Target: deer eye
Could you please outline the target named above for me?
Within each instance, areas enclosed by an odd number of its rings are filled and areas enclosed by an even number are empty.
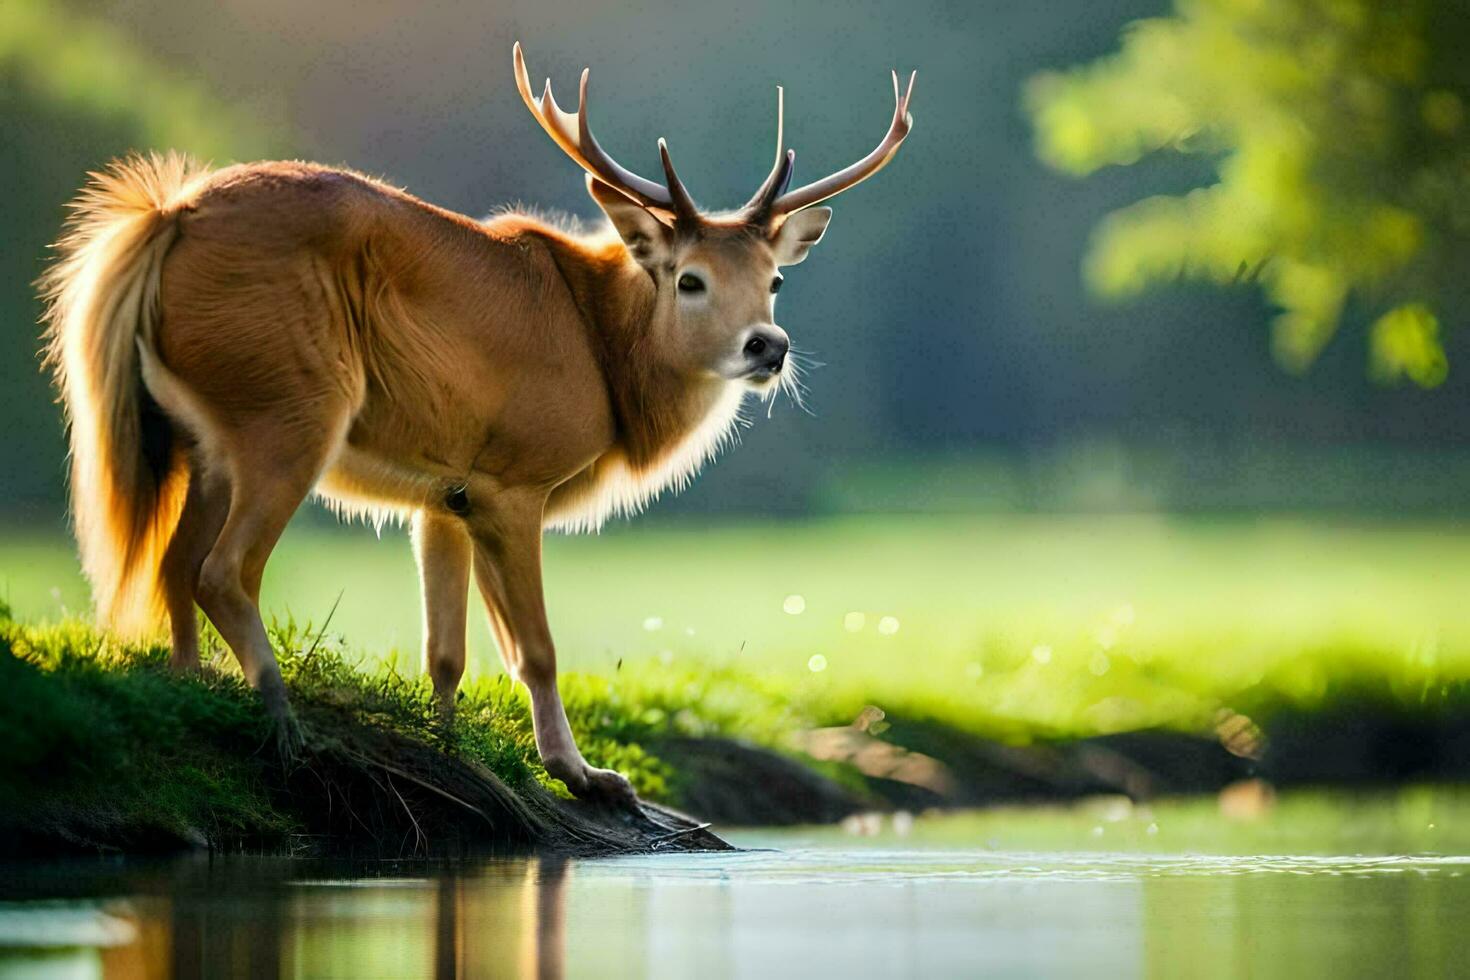
[[[783,285],[784,279],[783,277],[778,275],[771,281],[770,292],[774,294],[778,293]]]
[[[678,278],[677,285],[678,290],[683,293],[692,294],[702,293],[706,290],[706,286],[704,282],[700,277],[690,273],[685,273]]]

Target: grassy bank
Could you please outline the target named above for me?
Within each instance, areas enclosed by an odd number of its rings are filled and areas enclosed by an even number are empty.
[[[437,716],[427,682],[386,669],[362,671],[327,637],[281,623],[271,632],[308,745],[299,758],[283,764],[257,699],[215,648],[210,667],[195,676],[169,671],[166,647],[123,644],[76,621],[50,626],[21,625],[0,615],[0,684],[7,708],[0,716],[0,817],[8,853],[24,853],[30,846],[148,850],[189,845],[311,851],[326,841],[390,850],[431,850],[445,842],[430,837],[452,832],[455,843],[544,844],[539,839],[511,840],[522,830],[493,827],[478,838],[432,823],[423,803],[474,810],[494,825],[497,817],[454,784],[489,782],[470,791],[488,792],[515,822],[566,792],[547,778],[536,757],[526,697],[503,680],[472,684],[463,694],[455,720],[448,726]],[[590,758],[628,773],[641,793],[654,800],[670,796],[667,767],[643,751],[637,741],[654,709],[643,705],[639,719],[618,719],[619,703],[594,684],[578,685],[571,712]],[[416,839],[392,841],[392,833],[411,830]]]
[[[521,825],[567,795],[537,761],[525,694],[502,677],[477,679],[464,687],[452,725],[440,721],[426,680],[380,666],[366,669],[325,633],[279,624],[272,633],[308,745],[302,756],[283,767],[259,704],[215,639],[204,672],[183,676],[168,670],[165,647],[125,645],[76,621],[50,626],[25,625],[0,618],[0,800],[0,835],[10,853],[57,846],[148,851],[185,845],[304,852],[345,847],[375,852],[436,851],[482,845],[540,846],[545,842]],[[1254,774],[1285,783],[1345,784],[1413,779],[1465,780],[1470,774],[1461,748],[1470,734],[1470,685],[1458,679],[1365,674],[1360,663],[1309,657],[1218,704],[1217,712],[1249,711],[1267,731],[1265,760],[1228,753],[1216,715],[1201,721],[1192,710],[1171,719],[1172,729],[1060,732],[963,712],[940,692],[878,709],[860,688],[815,699],[801,689],[729,671],[630,670],[605,677],[571,673],[563,679],[571,723],[590,762],[626,772],[642,797],[725,821],[763,823],[829,821],[875,806],[906,809],[1121,794],[1141,798],[1213,790]],[[1330,682],[1309,705],[1289,694],[1302,670],[1320,671]],[[1196,704],[1207,694],[1181,689],[1173,703]],[[464,809],[484,819],[466,829]],[[1256,725],[1231,713],[1233,729]]]
[[[691,527],[643,522],[591,537],[547,539],[547,597],[561,668],[585,677],[591,698],[631,695],[679,711],[693,703],[689,686],[710,702],[701,711],[759,729],[769,720],[745,717],[775,692],[780,702],[822,723],[849,720],[864,704],[922,709],[964,727],[1006,735],[1081,734],[1206,720],[1220,703],[1257,695],[1314,704],[1347,683],[1388,684],[1407,698],[1470,675],[1470,527],[1453,522],[1406,524],[1277,518],[1183,519],[1158,516],[862,518],[806,523],[752,523]],[[346,637],[366,668],[418,674],[419,598],[406,534],[299,524],[289,529],[267,572],[262,600],[269,618],[323,621],[336,604],[330,633]],[[64,534],[13,530],[0,535],[0,592],[23,622],[55,621],[88,608],[70,543]],[[493,680],[501,673],[481,612],[471,614],[471,680]]]
[[[862,738],[958,764],[986,765],[988,746],[1047,746],[1151,728],[1210,735],[1225,711],[1248,715],[1297,755],[1276,765],[1294,781],[1323,776],[1311,746],[1330,733],[1347,761],[1331,779],[1367,772],[1359,754],[1393,724],[1392,744],[1450,744],[1470,703],[1470,530],[1456,525],[1365,525],[1284,520],[1177,521],[1158,518],[869,520],[821,524],[619,530],[597,539],[551,539],[546,572],[570,718],[589,762],[625,771],[645,798],[678,804],[713,798],[697,781],[788,761],[860,794],[873,788],[846,763],[802,758],[811,731],[858,725]],[[274,775],[260,716],[227,651],[212,637],[202,677],[169,676],[163,647],[123,646],[71,618],[85,602],[66,541],[54,535],[8,534],[0,542],[0,573],[16,613],[0,627],[7,709],[0,717],[0,788],[45,827],[45,800],[65,799],[82,825],[152,827],[174,836],[288,841],[308,830]],[[304,526],[291,531],[268,574],[264,601],[295,701],[325,743],[336,726],[392,735],[482,768],[513,789],[560,792],[536,762],[525,696],[499,672],[478,615],[471,618],[478,650],[451,730],[438,726],[416,655],[417,594],[406,543]],[[1429,749],[1404,772],[1444,774]],[[1354,718],[1386,719],[1371,737],[1353,735]],[[739,756],[725,741],[769,749],[765,756]],[[329,629],[304,622],[323,618],[341,596]],[[1069,793],[1098,784],[1071,780]]]

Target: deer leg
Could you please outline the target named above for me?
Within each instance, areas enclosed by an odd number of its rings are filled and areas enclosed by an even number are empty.
[[[541,570],[541,545],[544,498],[514,500],[509,492],[497,496],[493,516],[471,514],[475,576],[490,615],[491,623],[502,657],[512,676],[526,685],[531,696],[534,733],[539,754],[548,774],[562,781],[575,796],[628,806],[636,797],[627,779],[615,771],[595,768],[586,763],[576,745],[558,690],[555,651],[545,614]]]
[[[230,498],[228,482],[209,473],[197,462],[192,462],[186,499],[178,524],[167,548],[160,570],[172,634],[170,666],[177,670],[196,670],[200,667],[198,622],[196,616],[196,599],[201,567],[218,536],[228,513]]]
[[[232,461],[232,493],[226,520],[200,571],[198,594],[200,605],[232,650],[248,683],[259,692],[265,707],[276,727],[278,747],[288,757],[300,746],[301,737],[289,704],[284,682],[257,605],[264,566],[285,527],[313,486],[326,455],[326,440],[307,442],[296,436],[298,431],[255,432],[238,444],[253,448]],[[319,431],[332,431],[338,427],[327,425]]]
[[[425,668],[432,680],[438,707],[446,719],[453,715],[457,688],[464,673],[466,658],[466,623],[471,552],[471,540],[461,520],[422,510],[413,515],[412,538],[421,581],[423,606],[423,652]]]

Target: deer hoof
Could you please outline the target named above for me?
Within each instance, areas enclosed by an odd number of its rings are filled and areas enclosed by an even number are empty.
[[[630,807],[636,802],[637,796],[627,778],[616,771],[592,767],[578,757],[570,762],[556,759],[548,759],[544,761],[548,774],[564,783],[574,796],[583,800],[617,806]]]

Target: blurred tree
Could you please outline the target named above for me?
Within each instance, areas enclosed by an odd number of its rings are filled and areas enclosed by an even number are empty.
[[[86,173],[131,150],[171,146],[218,162],[270,153],[274,146],[261,127],[213,99],[204,85],[145,56],[114,28],[43,0],[6,0],[0,8],[0,137],[0,219],[6,232],[0,238],[0,353],[4,360],[0,405],[5,421],[4,466],[0,468],[0,496],[8,510],[49,516],[58,512],[65,463],[60,417],[37,361],[40,307],[32,284],[45,265],[48,244],[58,236],[66,202],[77,192]]]
[[[1097,228],[1085,264],[1085,279],[1103,297],[1126,297],[1182,277],[1222,283],[1257,282],[1280,311],[1273,323],[1273,346],[1278,362],[1291,371],[1306,370],[1333,335],[1350,301],[1372,317],[1369,347],[1373,377],[1386,381],[1407,377],[1424,388],[1439,385],[1448,372],[1437,312],[1464,301],[1466,245],[1470,230],[1470,135],[1466,113],[1470,20],[1463,0],[1175,0],[1174,16],[1137,22],[1125,31],[1120,51],[1087,65],[1030,79],[1023,99],[1036,127],[1037,153],[1046,163],[1070,175],[1087,175],[1110,164],[1129,165],[1157,149],[1210,155],[1219,181],[1183,195],[1148,198],[1108,215]]]

